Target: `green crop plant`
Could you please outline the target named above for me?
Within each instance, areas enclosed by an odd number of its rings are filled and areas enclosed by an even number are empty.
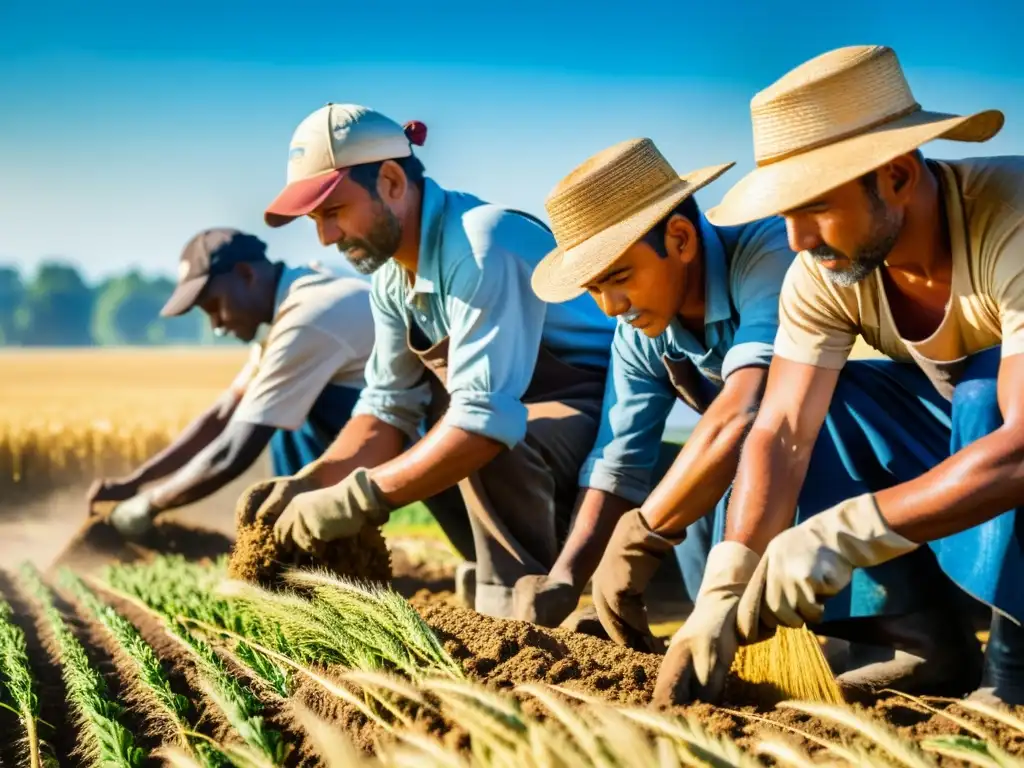
[[[219,748],[193,730],[188,720],[190,705],[188,698],[174,691],[159,658],[134,625],[98,597],[71,571],[64,569],[61,574],[61,583],[110,634],[116,643],[118,653],[122,655],[136,674],[128,677],[132,682],[131,691],[135,700],[146,705],[147,712],[161,737],[171,739],[178,747],[188,750],[206,766],[220,766],[226,762]]]
[[[279,651],[287,651],[285,641],[278,628],[253,611],[245,603],[225,600],[214,595],[213,591],[226,569],[226,558],[222,557],[210,567],[187,561],[179,555],[163,555],[146,564],[120,564],[108,566],[102,575],[106,586],[123,595],[133,597],[171,624],[179,623],[182,618],[223,628],[265,644]],[[271,691],[279,697],[288,697],[292,690],[289,669],[242,641],[235,649],[235,660],[250,670]]]
[[[135,743],[133,735],[123,724],[122,719],[124,711],[120,704],[110,697],[102,676],[91,664],[84,648],[68,627],[54,604],[52,595],[34,566],[25,563],[19,571],[22,581],[40,605],[54,638],[55,649],[60,660],[69,703],[74,711],[80,735],[78,749],[85,765],[106,768],[139,768],[143,765],[144,753]]]
[[[300,594],[271,591],[246,583],[234,581],[223,581],[217,593],[224,598],[247,603],[259,614],[273,620],[284,639],[284,650],[293,660],[307,664],[330,664],[366,671],[396,669],[413,678],[429,673],[462,677],[462,671],[445,651],[431,629],[402,597],[388,589],[364,587],[353,582],[310,571],[293,571],[286,574],[287,581],[312,591],[312,598]]]
[[[245,754],[244,763],[262,766],[275,766],[283,764],[290,749],[278,732],[267,727],[263,717],[264,705],[248,686],[232,674],[221,658],[210,645],[188,630],[183,622],[160,614],[137,598],[104,584],[102,589],[133,605],[162,623],[164,628],[192,657],[208,699],[218,708],[246,746],[246,750],[239,752],[238,748],[227,744],[221,745],[222,750],[233,763],[232,753]]]
[[[45,764],[52,764],[51,756],[42,749],[37,729],[40,716],[39,702],[29,662],[25,635],[13,621],[13,610],[7,602],[0,598],[0,679],[6,692],[6,699],[0,699],[0,706],[11,710],[18,719],[24,732],[25,748],[25,762],[32,768],[40,768]]]

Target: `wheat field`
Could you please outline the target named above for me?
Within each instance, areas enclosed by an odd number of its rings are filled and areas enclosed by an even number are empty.
[[[7,350],[0,352],[0,435],[0,488],[43,490],[90,480],[96,474],[126,472],[133,464],[165,446],[180,429],[212,403],[245,364],[247,349],[241,344],[238,348],[153,349]]]

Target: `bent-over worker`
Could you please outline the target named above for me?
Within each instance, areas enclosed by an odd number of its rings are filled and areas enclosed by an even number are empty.
[[[720,561],[707,559],[710,542],[721,538],[726,505],[745,437],[759,408],[777,331],[779,293],[795,255],[788,245],[784,220],[774,216],[731,227],[714,226],[701,213],[692,194],[732,165],[707,168],[680,177],[649,140],[630,140],[597,154],[567,176],[547,199],[559,249],[540,264],[532,280],[536,291],[551,302],[589,292],[605,313],[618,319],[599,435],[579,480],[583,490],[573,528],[555,567],[546,578],[524,577],[516,587],[521,616],[555,619],[573,607],[594,565],[593,598],[601,622],[613,640],[644,651],[659,649],[649,629],[642,595],[661,558],[674,549],[682,561],[690,598],[696,598],[702,582],[712,583]],[[856,361],[844,373],[826,428],[813,447],[811,462],[816,470],[799,495],[800,514],[809,516],[884,479],[884,469],[870,448],[872,435],[885,429],[886,392],[900,382],[873,361]],[[836,605],[839,617],[901,612],[922,638],[920,652],[936,660],[959,650],[960,645],[943,646],[933,625],[947,623],[944,615],[915,609],[914,601],[906,599],[905,581],[925,573],[902,562],[867,583],[858,583],[844,606]],[[665,420],[677,396],[700,414],[699,421],[666,475],[653,484],[652,473]],[[695,526],[715,521],[710,536]]]
[[[368,283],[357,278],[335,276],[307,266],[293,267],[267,258],[265,244],[253,235],[224,227],[201,231],[188,242],[179,259],[179,283],[161,311],[163,317],[179,316],[198,306],[208,317],[216,333],[228,333],[245,342],[253,342],[260,330],[267,328],[265,341],[253,344],[249,361],[224,393],[166,448],[123,478],[98,480],[89,491],[88,502],[118,501],[109,521],[125,536],[140,536],[150,529],[155,515],[204,499],[246,471],[269,445],[274,473],[291,475],[318,457],[349,419],[364,383],[364,368],[374,342]]]
[[[554,246],[549,230],[530,216],[493,205],[467,193],[447,190],[428,177],[411,147],[424,141],[426,126],[412,122],[404,128],[378,112],[358,105],[329,104],[306,117],[294,132],[289,151],[288,185],[266,211],[266,223],[276,227],[307,214],[316,222],[321,243],[338,247],[360,272],[373,275],[371,301],[377,334],[354,417],[320,460],[298,477],[281,479],[264,504],[285,506],[274,531],[282,545],[305,548],[354,533],[365,523],[380,525],[396,508],[457,486],[468,510],[476,557],[475,609],[485,614],[508,617],[512,611],[512,586],[522,574],[546,572],[553,564],[577,490],[577,475],[596,433],[614,323],[587,300],[547,307],[530,289],[531,269]],[[417,441],[419,425],[426,419],[430,432]]]
[[[726,572],[666,659],[658,684],[664,700],[687,698],[690,679],[708,674],[696,660],[713,649],[719,667],[728,665],[737,639],[754,640],[767,628],[811,624],[818,632],[838,593],[865,570],[925,553],[965,594],[993,609],[983,667],[969,657],[949,660],[969,675],[959,693],[1024,704],[1024,569],[1019,508],[1024,500],[1021,469],[1024,447],[1024,156],[988,157],[951,161],[925,159],[919,147],[932,139],[985,142],[1001,129],[1004,115],[994,109],[967,116],[924,111],[914,98],[894,52],[883,45],[835,49],[806,62],[754,97],[751,107],[758,167],[737,183],[708,217],[720,224],[736,224],[779,212],[785,217],[791,246],[800,252],[785,280],[780,300],[780,326],[765,396],[745,448],[729,508],[726,536],[717,555]],[[913,443],[887,446],[892,479],[884,486],[848,496],[820,514],[792,526],[795,497],[812,473],[807,461],[857,337],[892,360],[890,367],[917,370],[920,383],[916,390],[887,392],[884,408],[891,423],[913,431]],[[909,651],[875,664],[855,685],[870,694],[901,680],[930,693],[929,665]],[[933,580],[923,573],[904,587],[917,594],[927,593]],[[945,605],[947,620],[961,618],[955,604]]]

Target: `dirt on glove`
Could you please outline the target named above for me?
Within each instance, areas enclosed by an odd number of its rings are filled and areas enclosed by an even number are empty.
[[[278,516],[265,513],[260,506],[270,494],[270,485],[251,488],[241,501],[239,513],[236,517],[237,527],[236,541],[228,564],[227,574],[229,578],[247,581],[268,588],[280,586],[280,577],[287,568],[315,568],[329,571],[339,576],[373,582],[389,582],[392,575],[390,553],[379,528],[371,526],[364,527],[357,536],[333,541],[324,546],[321,554],[315,555],[299,550],[288,551],[279,546],[273,535],[273,528]]]

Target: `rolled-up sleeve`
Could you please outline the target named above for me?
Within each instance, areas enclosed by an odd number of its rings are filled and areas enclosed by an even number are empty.
[[[431,397],[429,383],[425,377],[425,368],[419,358],[409,349],[404,315],[397,302],[388,295],[385,280],[375,280],[370,299],[371,310],[374,323],[374,345],[366,364],[365,373],[366,384],[353,411],[353,415],[370,415],[397,428],[415,440],[418,436],[420,426],[425,416]]]
[[[779,298],[786,274],[796,255],[789,247],[784,226],[778,218],[755,223],[740,237],[730,277],[731,291],[739,317],[739,322],[732,345],[724,357],[721,376],[726,381],[732,372],[744,367],[757,366],[767,367],[771,362],[779,321]]]
[[[527,410],[521,400],[531,380],[539,352],[546,306],[532,291],[527,263],[492,239],[483,250],[477,249],[457,261],[447,277],[446,304],[449,326],[448,389],[451,401],[443,423],[490,438],[512,448],[526,436]]]
[[[614,338],[598,434],[593,449],[580,470],[579,486],[597,489],[623,498],[636,505],[641,505],[650,492],[653,472],[658,459],[664,427],[675,401],[675,396],[661,360],[653,360],[628,337],[636,331],[620,323]]]

